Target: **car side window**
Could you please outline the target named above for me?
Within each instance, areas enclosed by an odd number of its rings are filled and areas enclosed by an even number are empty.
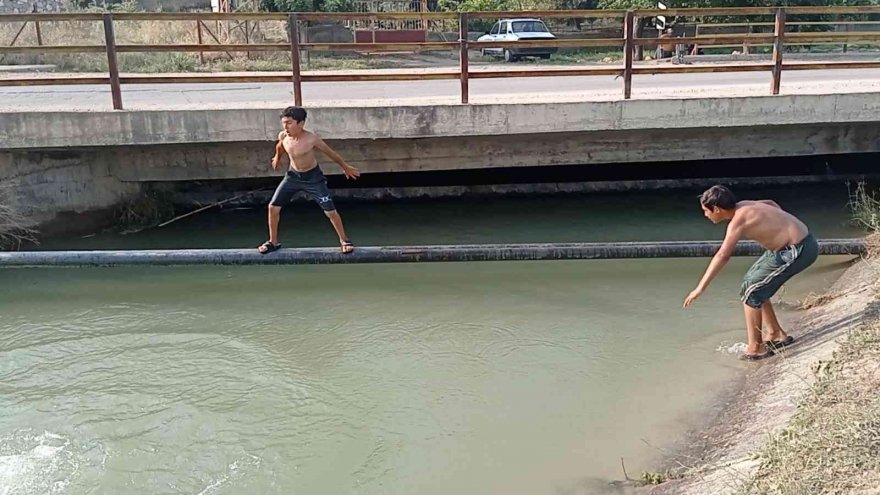
[[[508,22],[503,22],[501,28],[501,34],[507,34],[509,33],[509,29],[510,23]]]
[[[491,29],[489,34],[498,34],[499,32],[500,23],[496,23]]]
[[[520,21],[512,23],[512,30],[514,33],[531,32],[549,32],[549,31],[544,23],[540,21]]]

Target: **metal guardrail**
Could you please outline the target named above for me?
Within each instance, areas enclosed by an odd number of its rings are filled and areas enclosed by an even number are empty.
[[[875,35],[880,34],[877,30],[863,31],[868,27],[880,27],[880,21],[839,20],[837,21],[786,22],[786,28],[794,28],[796,31],[786,31],[786,45],[805,45],[842,44],[844,54],[848,51],[850,41],[856,43],[868,41],[876,41]],[[772,42],[766,42],[757,38],[751,38],[744,40],[741,45],[714,41],[719,34],[731,34],[730,32],[724,33],[706,33],[706,31],[738,29],[744,29],[744,35],[761,34],[761,30],[775,25],[771,22],[735,22],[733,23],[696,23],[694,35],[699,41],[693,43],[691,53],[696,54],[699,49],[712,48],[741,48],[743,54],[749,54],[752,48],[767,46],[772,46]],[[813,27],[817,26],[836,27],[844,26],[846,34],[854,35],[842,41],[838,38],[831,39],[821,36],[805,37],[797,30],[803,26]],[[811,33],[819,35],[824,33]]]
[[[632,75],[642,74],[772,71],[771,94],[779,94],[782,70],[880,68],[880,61],[809,63],[782,64],[784,46],[798,44],[880,42],[880,32],[809,33],[786,32],[786,15],[819,14],[880,14],[880,6],[853,6],[849,7],[723,8],[683,9],[528,11],[501,11],[453,13],[423,12],[347,13],[136,13],[8,14],[0,15],[0,22],[24,22],[9,46],[0,47],[0,54],[68,53],[107,53],[108,75],[104,77],[9,78],[0,80],[0,86],[68,85],[77,84],[110,84],[114,109],[123,109],[121,85],[126,84],[262,82],[292,82],[295,104],[302,105],[302,82],[337,81],[380,81],[460,79],[461,103],[468,103],[468,79],[534,77],[620,75],[623,80],[623,95],[626,100],[632,96]],[[119,74],[117,53],[145,52],[149,53],[172,52],[232,52],[236,51],[290,52],[291,75],[229,75],[219,74],[132,76]],[[300,21],[396,20],[401,19],[458,21],[459,39],[453,42],[390,43],[300,43]],[[301,74],[301,51],[366,51],[373,52],[447,50],[457,50],[459,54],[459,70],[419,73]],[[508,42],[474,42],[467,39],[469,20],[523,16],[549,18],[623,18],[623,38],[572,39]],[[469,71],[469,50],[492,48],[535,48],[548,46],[569,48],[584,47],[623,48],[623,66],[603,68],[584,68]],[[720,45],[743,44],[748,46],[773,45],[772,62],[732,65],[633,67],[633,54],[636,46],[651,47],[672,42],[679,44]],[[672,38],[640,38],[635,36],[635,18],[658,15],[671,16],[740,16],[755,15],[774,16],[774,33],[723,34]],[[207,21],[217,20],[270,21],[287,21],[288,43],[207,44],[203,42],[202,29]],[[198,44],[117,44],[115,40],[114,21],[158,21],[195,21],[198,32]],[[104,45],[42,45],[41,22],[102,21],[105,41]],[[14,46],[28,23],[34,23],[38,46]]]

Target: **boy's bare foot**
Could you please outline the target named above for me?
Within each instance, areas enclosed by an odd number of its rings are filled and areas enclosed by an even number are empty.
[[[352,242],[348,240],[343,240],[345,241],[341,241],[341,251],[343,254],[347,254],[352,252],[354,250],[354,246]]]

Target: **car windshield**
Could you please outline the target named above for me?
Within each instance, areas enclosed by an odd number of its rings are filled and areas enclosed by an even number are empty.
[[[512,29],[514,33],[539,32],[548,32],[548,30],[542,21],[517,21],[512,23]]]

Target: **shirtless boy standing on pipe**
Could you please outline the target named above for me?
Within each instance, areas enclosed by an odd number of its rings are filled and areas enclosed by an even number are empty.
[[[268,254],[282,247],[277,237],[281,210],[298,191],[304,191],[321,207],[333,226],[339,238],[342,253],[351,253],[355,247],[346,235],[341,218],[336,209],[324,175],[319,167],[314,151],[321,151],[341,167],[346,179],[357,179],[361,173],[357,169],[351,166],[316,134],[303,128],[308,113],[301,107],[286,107],[281,114],[281,123],[283,130],[279,133],[275,154],[271,162],[273,169],[277,169],[282,160],[282,155],[286,154],[290,161],[290,166],[284,178],[277,188],[268,206],[269,240],[257,248],[261,254]]]

